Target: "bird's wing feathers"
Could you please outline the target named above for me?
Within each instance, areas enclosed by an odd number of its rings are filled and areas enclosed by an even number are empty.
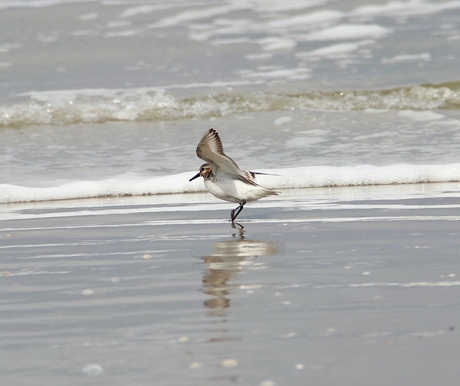
[[[214,129],[210,129],[204,135],[198,145],[196,151],[197,156],[212,165],[216,170],[220,169],[224,172],[241,177],[246,178],[245,174],[240,169],[236,163],[229,157],[224,154],[223,146],[218,134]]]
[[[204,135],[197,146],[196,153],[198,157],[211,165],[215,174],[219,172],[229,174],[235,177],[245,183],[256,186],[260,186],[254,180],[256,174],[265,174],[267,173],[254,172],[250,172],[240,169],[234,160],[225,155],[222,143],[218,134],[214,129],[209,129]],[[277,193],[267,188],[265,188],[269,194],[277,194]]]

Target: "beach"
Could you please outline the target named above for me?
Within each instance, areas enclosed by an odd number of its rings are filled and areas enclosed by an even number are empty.
[[[12,0],[0,3],[0,381],[7,386],[80,385],[142,386],[209,385],[281,386],[458,385],[459,367],[460,183],[460,43],[459,0],[252,1],[248,0],[199,1],[121,0]],[[244,170],[258,172],[256,182],[280,194],[246,204],[238,219],[244,230],[231,228],[230,211],[238,205],[218,200],[206,191],[202,178],[189,182],[203,163],[195,150],[204,133],[212,128],[218,132],[226,153]]]
[[[130,385],[215,384],[279,385],[332,384],[354,385],[402,383],[455,385],[459,372],[456,362],[459,309],[458,305],[459,201],[458,184],[437,184],[323,189],[283,190],[280,196],[247,205],[239,217],[245,232],[241,235],[231,227],[228,217],[232,204],[221,203],[205,194],[172,195],[7,205],[3,214],[2,245],[2,378],[8,384],[44,385],[49,383],[65,385],[92,384]]]

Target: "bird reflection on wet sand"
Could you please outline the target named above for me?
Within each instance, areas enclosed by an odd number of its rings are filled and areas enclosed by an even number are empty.
[[[226,308],[230,307],[230,300],[229,296],[231,292],[239,288],[240,284],[232,284],[231,280],[236,274],[245,269],[253,269],[263,267],[263,263],[253,259],[261,256],[278,254],[280,251],[280,244],[273,242],[266,242],[258,240],[248,240],[241,237],[229,240],[218,242],[214,244],[215,250],[213,254],[203,257],[203,262],[207,264],[207,268],[204,272],[203,277],[203,293],[213,296],[204,302],[204,306],[212,311],[210,312],[216,316],[224,316]],[[246,284],[251,287],[251,282]]]

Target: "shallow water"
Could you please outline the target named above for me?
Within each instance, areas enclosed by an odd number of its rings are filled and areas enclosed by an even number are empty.
[[[64,2],[36,1],[26,2],[14,1],[3,4],[0,19],[0,146],[1,202],[128,194],[133,177],[146,186],[161,185],[160,189],[147,189],[135,194],[170,193],[171,182],[152,182],[152,178],[195,171],[201,162],[195,157],[194,148],[203,133],[212,126],[221,134],[226,150],[242,167],[250,169],[285,169],[289,175],[294,167],[329,166],[449,165],[458,162],[460,88],[458,76],[460,27],[456,15],[460,8],[460,1],[433,2],[418,0],[377,3],[354,1],[343,4],[325,0],[309,2],[291,0],[287,2],[229,1],[217,3],[199,1],[162,3],[155,1],[131,2],[113,1]],[[23,186],[36,188],[61,187],[52,193],[17,194]],[[438,176],[431,181],[459,181],[460,169],[442,177]],[[88,189],[88,181],[104,184],[107,179],[111,180],[111,189]],[[188,185],[176,178],[173,191],[188,192]],[[393,183],[407,183],[405,178],[396,178],[403,172],[395,166]],[[71,183],[73,195],[66,193]],[[308,176],[301,186],[308,186]]]
[[[416,112],[412,111],[342,112],[293,111],[289,113],[263,112],[220,118],[207,123],[218,129],[226,152],[244,169],[271,172],[280,176],[268,178],[258,177],[261,183],[277,189],[286,188],[375,184],[456,181],[460,180],[459,120],[456,112]],[[193,183],[187,182],[203,162],[195,156],[195,148],[204,131],[203,121],[175,121],[154,125],[147,123],[107,123],[99,126],[87,125],[29,127],[21,130],[12,129],[2,132],[4,149],[0,169],[5,184],[0,184],[0,202],[35,201],[115,195],[173,193],[179,193],[204,189],[201,179]],[[330,168],[349,167],[345,172],[339,169],[331,173]]]
[[[290,190],[283,196],[248,205],[239,217],[246,230],[241,238],[226,219],[231,205],[210,202],[208,195],[201,194],[5,205],[1,235],[2,274],[1,331],[2,380],[12,385],[19,378],[28,385],[55,384],[69,385],[93,383],[100,384],[226,384],[236,381],[243,384],[330,384],[340,379],[343,385],[364,385],[377,378],[384,385],[405,377],[421,385],[432,385],[434,380],[451,385],[458,375],[457,352],[459,234],[457,224],[460,218],[458,184],[436,184],[423,186]]]

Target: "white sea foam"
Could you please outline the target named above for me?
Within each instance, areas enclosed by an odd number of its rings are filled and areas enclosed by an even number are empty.
[[[375,24],[370,25],[368,24],[341,24],[313,32],[306,36],[306,40],[316,40],[320,41],[325,40],[335,40],[358,39],[380,38],[392,33],[391,29]]]
[[[385,4],[379,5],[367,5],[356,8],[352,13],[353,16],[363,16],[367,17],[384,16],[397,16],[416,15],[433,14],[447,10],[451,10],[460,8],[460,3],[458,0],[442,2],[428,2],[424,0],[411,0],[407,1],[391,1]]]
[[[443,119],[445,116],[442,114],[437,113],[430,111],[419,111],[407,110],[403,110],[398,113],[399,116],[410,118],[416,121],[431,121]]]
[[[300,52],[296,54],[297,57],[307,59],[313,58],[314,59],[320,59],[327,58],[331,59],[338,58],[349,58],[351,53],[353,53],[360,49],[363,46],[373,43],[373,40],[366,40],[350,43],[341,43],[329,45],[318,49],[307,52]]]
[[[277,189],[306,188],[347,186],[355,186],[444,182],[460,182],[460,163],[439,165],[417,165],[401,164],[381,167],[370,165],[362,165],[354,167],[341,167],[321,166],[281,169],[259,170],[263,172],[276,175],[258,175],[258,182],[267,187]],[[30,187],[5,184],[0,184],[0,203],[26,202],[116,196],[145,195],[200,192],[205,190],[201,179],[191,182],[187,180],[196,173],[191,171],[168,176],[154,177],[124,175],[104,180],[92,181],[72,181],[59,186],[40,187]]]
[[[291,39],[282,38],[276,37],[267,37],[262,39],[258,42],[262,45],[262,50],[266,51],[290,49],[296,46],[296,42]]]
[[[310,13],[297,15],[289,17],[279,18],[275,20],[271,20],[266,22],[265,26],[269,31],[273,31],[273,29],[296,29],[300,28],[304,30],[306,29],[310,30],[314,27],[317,27],[322,25],[326,26],[338,21],[343,17],[343,13],[338,11],[330,10],[322,10],[320,11],[312,12]]]
[[[64,90],[26,93],[19,96],[30,98],[30,101],[0,107],[0,127],[20,127],[45,124],[56,125],[87,123],[100,123],[122,121],[145,121],[193,119],[203,119],[226,116],[239,113],[284,110],[367,110],[371,109],[384,110],[388,109],[407,110],[458,109],[460,105],[459,81],[443,85],[424,85],[403,87],[387,90],[311,91],[296,95],[290,94],[262,92],[251,92],[239,93],[235,90],[219,94],[181,98],[171,94],[168,90],[178,89],[221,88],[227,89],[239,86],[258,84],[261,79],[308,79],[311,75],[311,71],[308,67],[288,68],[274,66],[262,66],[256,70],[249,69],[240,71],[241,77],[249,80],[237,82],[214,82],[207,84],[193,84],[173,85],[166,88],[98,89]],[[350,47],[337,46],[333,49],[339,54]]]
[[[232,11],[239,10],[243,10],[248,8],[250,6],[243,4],[237,4],[233,5],[227,5],[211,7],[205,9],[189,11],[184,11],[177,14],[177,15],[166,18],[158,22],[152,23],[148,28],[162,28],[174,26],[179,25],[185,22],[189,22],[206,18],[210,18],[215,17],[219,15],[226,14]]]
[[[282,2],[278,0],[261,0],[257,1],[248,1],[256,10],[263,12],[280,12],[298,10],[321,5],[326,4],[328,0],[311,0],[307,1],[303,0],[291,0]]]
[[[431,59],[431,54],[429,53],[419,53],[421,54],[409,55],[397,55],[391,58],[384,58],[382,59],[382,63],[397,63],[415,61],[415,62],[430,61]]]
[[[292,117],[286,116],[282,116],[278,118],[272,123],[277,126],[280,125],[287,123],[292,121]]]
[[[0,53],[8,53],[15,49],[18,49],[22,47],[22,44],[16,43],[8,43],[4,44],[1,44],[0,47]]]
[[[0,9],[17,8],[37,8],[53,6],[72,3],[87,3],[89,0],[13,0],[9,1],[3,1],[0,5]]]
[[[243,70],[239,72],[242,77],[247,78],[262,78],[271,79],[282,78],[291,80],[308,79],[310,76],[310,69],[306,68],[278,68],[276,66],[272,67],[269,67],[256,70]]]
[[[160,10],[172,8],[177,7],[177,4],[165,3],[166,4],[146,5],[135,5],[131,7],[126,8],[119,16],[119,18],[128,18],[151,13]]]

